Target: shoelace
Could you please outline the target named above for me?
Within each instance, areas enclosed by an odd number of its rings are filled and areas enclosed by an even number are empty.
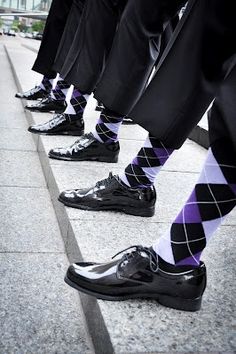
[[[108,178],[102,180],[97,182],[95,186],[98,187],[105,185],[104,186],[106,187],[110,184],[114,177],[112,173],[113,172],[109,172],[109,174]]]
[[[151,270],[156,273],[159,269],[158,260],[157,256],[154,251],[153,252],[150,248],[142,246],[143,245],[133,245],[135,246],[131,246],[119,252],[112,257],[112,259],[113,259],[120,254],[130,249],[135,248],[135,250],[129,253],[125,253],[122,257],[119,263],[119,265],[123,263],[125,261],[128,263],[135,257],[137,253],[140,255],[142,255],[142,253],[145,253],[149,259],[149,263],[150,267]]]
[[[50,128],[54,127],[55,125],[63,119],[64,120],[66,119],[64,114],[62,113],[63,114],[58,114],[58,115],[54,117],[50,120],[49,120],[48,124],[49,123]]]
[[[71,151],[77,152],[82,145],[81,144],[81,138],[77,139],[69,148],[70,152]],[[85,133],[82,137],[84,141],[84,139],[88,139],[90,138],[90,134],[88,133],[86,135]]]
[[[34,94],[36,90],[38,87],[39,86],[35,86],[35,87],[27,91],[26,94]]]

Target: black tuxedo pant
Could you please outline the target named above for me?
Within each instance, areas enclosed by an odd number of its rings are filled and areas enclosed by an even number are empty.
[[[79,27],[72,46],[61,72],[61,76],[69,83],[78,87],[81,92],[90,93],[96,88],[95,97],[104,103],[107,107],[124,115],[128,113],[144,90],[148,79],[160,51],[160,45],[159,38],[166,26],[185,2],[185,0],[136,0],[87,0],[84,9]]]
[[[69,83],[78,87],[82,93],[91,93],[94,89],[104,69],[106,61],[110,51],[120,16],[126,3],[126,0],[86,0],[80,23],[74,36],[74,39],[60,72],[61,76]],[[54,68],[54,69],[58,69],[56,62]]]
[[[31,69],[50,78],[55,78],[56,74],[59,70],[67,55],[73,41],[74,33],[77,29],[79,24],[82,11],[85,0],[53,0],[47,19],[42,40],[37,57],[33,66]],[[57,71],[52,67],[56,59]]]
[[[209,114],[209,131],[211,143],[220,138],[229,138],[236,149],[236,121],[235,117],[236,105],[236,69],[234,65],[236,46],[235,2],[231,0],[223,2],[219,0],[191,0],[188,5],[185,15],[178,25],[171,41],[161,59],[155,76],[143,95],[129,115],[138,123],[160,140],[168,147],[176,149],[181,146],[193,128],[198,122],[210,104],[214,100],[212,108]]]

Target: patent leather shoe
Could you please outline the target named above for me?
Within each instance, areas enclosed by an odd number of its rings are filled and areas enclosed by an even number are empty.
[[[17,98],[23,99],[32,100],[42,99],[48,96],[48,92],[42,89],[40,86],[36,86],[30,90],[22,93],[16,93],[15,96]]]
[[[146,188],[131,188],[127,186],[120,180],[118,176],[113,176],[111,172],[108,178],[98,182],[92,188],[70,190],[62,192],[59,197],[59,201],[68,206],[80,209],[97,211],[108,210],[118,211],[137,216],[150,217],[154,215],[155,209],[156,194],[154,186]]]
[[[206,268],[202,261],[198,267],[192,269],[188,266],[176,267],[168,264],[168,271],[165,270],[159,262],[158,257],[152,248],[140,246],[132,246],[133,252],[125,253],[120,259],[101,264],[97,263],[85,263],[83,262],[70,265],[65,276],[65,282],[72,287],[84,293],[94,296],[99,299],[114,301],[141,298],[147,298],[154,299],[164,306],[180,310],[191,311],[196,311],[200,309],[203,295],[206,285]]]
[[[28,128],[28,131],[32,133],[44,135],[67,135],[80,136],[84,134],[84,122],[80,115],[76,120],[74,115],[72,120],[70,115],[69,114],[65,114],[61,113],[63,114],[56,114],[52,119],[45,123],[41,124],[33,125]]]
[[[67,105],[65,101],[54,100],[51,96],[48,96],[48,97],[42,100],[38,103],[33,105],[29,105],[25,106],[25,109],[36,112],[50,112],[52,111],[56,113],[63,113],[66,108]]]
[[[71,161],[85,161],[90,160],[94,161],[107,162],[114,163],[118,161],[119,150],[120,150],[119,146],[119,142],[114,142],[109,144],[105,144],[101,143],[95,139],[92,133],[90,133],[82,136],[73,144],[71,146],[63,148],[55,148],[50,150],[48,156],[55,159]]]

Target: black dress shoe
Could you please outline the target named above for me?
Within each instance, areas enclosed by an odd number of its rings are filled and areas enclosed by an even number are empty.
[[[80,209],[97,211],[106,210],[120,211],[132,215],[146,217],[150,217],[154,215],[155,211],[156,192],[154,186],[146,188],[136,188],[134,189],[127,186],[120,180],[118,176],[113,176],[111,172],[108,178],[98,182],[91,188],[71,190],[62,192],[59,197],[59,201],[68,206]]]
[[[124,254],[122,258],[111,262],[102,264],[92,263],[80,263],[72,264],[68,269],[65,279],[66,283],[76,289],[87,294],[94,296],[99,299],[114,301],[118,301],[139,298],[149,298],[154,299],[164,306],[180,310],[191,311],[196,311],[200,309],[202,298],[206,285],[206,269],[204,263],[193,269],[187,266],[182,266],[180,271],[176,270],[178,267],[168,265],[173,271],[162,269],[157,256],[153,249],[140,246],[132,246],[136,249],[133,252]]]
[[[110,144],[104,144],[97,141],[94,137],[92,133],[84,135],[80,138],[72,145],[70,147],[62,148],[55,148],[50,150],[48,156],[55,159],[71,161],[88,161],[88,160],[104,162],[114,163],[118,161],[118,156],[120,148],[119,147],[119,142],[114,142]]]
[[[35,86],[37,87],[31,89],[31,90],[21,93],[17,93],[16,92],[15,97],[23,99],[31,100],[35,100],[44,98],[48,96],[48,93],[39,86]]]
[[[56,114],[52,119],[45,123],[31,126],[28,129],[29,132],[37,134],[46,135],[67,135],[80,136],[84,134],[84,120],[82,119],[80,115],[79,118],[75,120],[75,116],[73,116],[73,120],[71,120],[71,118],[69,114]]]
[[[61,101],[55,100],[50,96],[47,97],[40,102],[36,104],[32,105],[29,105],[25,106],[26,109],[31,111],[40,112],[49,112],[53,111],[56,113],[63,113],[66,108],[67,105],[65,101]]]

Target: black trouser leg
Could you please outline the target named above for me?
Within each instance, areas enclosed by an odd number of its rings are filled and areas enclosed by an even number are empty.
[[[52,70],[52,66],[54,62],[58,48],[65,26],[72,4],[73,0],[53,0],[47,19],[44,31],[42,40],[36,60],[31,70],[33,70],[46,76],[49,78],[55,78],[56,74],[55,70]]]
[[[155,137],[163,142],[165,146],[176,149],[180,147],[206,110],[213,99],[217,94],[217,90],[225,75],[224,65],[231,55],[235,53],[235,32],[234,10],[235,4],[233,0],[223,3],[219,0],[195,0],[189,2],[186,15],[178,25],[168,49],[159,64],[157,73],[141,98],[130,114],[131,118],[145,128]]]
[[[57,72],[60,73],[65,62],[68,54],[73,43],[75,34],[79,27],[80,21],[84,6],[86,0],[73,0],[73,3],[68,17],[62,37],[58,48],[56,57],[53,65],[53,69]]]
[[[236,114],[235,116],[236,108],[236,60],[235,65],[221,85],[216,98],[211,109],[208,114],[209,130],[210,145],[212,145],[217,141],[222,139],[226,140],[231,143],[236,152]],[[236,154],[235,159],[236,161]]]
[[[159,53],[159,49],[157,45],[157,37],[161,35],[165,27],[170,19],[175,16],[177,12],[185,2],[184,0],[129,0],[122,15],[121,19],[106,66],[105,70],[97,87],[95,94],[96,99],[103,102],[106,107],[123,115],[127,114],[137,101],[141,94],[142,94]]]
[[[120,16],[120,12],[125,4],[124,0],[117,1],[115,0],[87,0],[84,8],[79,27],[77,31],[71,48],[60,74],[68,82],[78,87],[83,92],[88,93],[92,92],[99,79],[112,44],[118,21]]]

